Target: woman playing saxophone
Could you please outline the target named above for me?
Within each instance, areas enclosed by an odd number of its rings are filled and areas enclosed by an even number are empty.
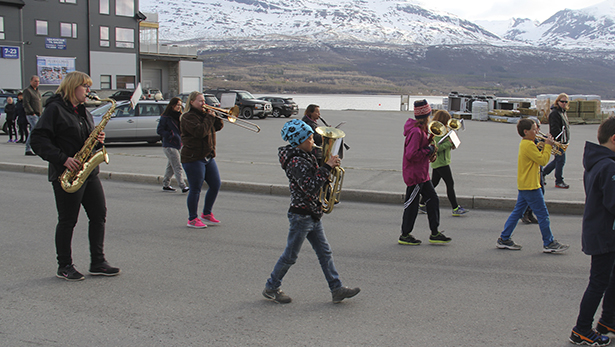
[[[78,219],[80,206],[83,206],[89,219],[89,236],[91,259],[89,273],[95,275],[113,276],[120,274],[120,269],[110,266],[106,261],[103,249],[106,215],[106,203],[103,189],[98,174],[98,167],[92,170],[82,186],[75,193],[68,193],[62,187],[58,177],[67,169],[74,171],[80,170],[83,164],[74,157],[84,145],[90,134],[95,128],[92,116],[84,106],[92,81],[86,73],[76,71],[67,74],[53,96],[47,100],[44,111],[37,124],[31,132],[31,145],[34,152],[49,163],[48,176],[53,188],[58,214],[55,239],[58,265],[57,277],[72,281],[83,280],[84,276],[76,269],[73,263],[71,246],[73,231]],[[102,144],[106,135],[101,130],[96,138]]]

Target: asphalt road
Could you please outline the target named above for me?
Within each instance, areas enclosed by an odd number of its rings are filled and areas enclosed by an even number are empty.
[[[0,346],[416,346],[569,346],[567,338],[576,318],[579,303],[588,279],[589,258],[580,252],[580,216],[551,216],[555,238],[572,246],[566,254],[542,254],[539,227],[519,224],[513,238],[525,247],[520,251],[497,250],[494,245],[509,212],[477,210],[459,219],[443,214],[442,227],[453,240],[449,245],[399,246],[398,241],[402,209],[396,205],[343,202],[323,221],[344,285],[362,287],[360,295],[334,306],[316,257],[307,242],[281,288],[294,299],[290,305],[277,305],[260,296],[265,282],[284,246],[288,225],[286,214],[289,202],[287,197],[227,192],[220,193],[213,212],[224,224],[202,230],[186,229],[185,194],[161,192],[160,186],[104,181],[108,208],[106,247],[107,260],[123,269],[119,277],[101,278],[87,276],[85,281],[72,283],[56,278],[54,231],[57,218],[51,186],[43,175],[3,171],[0,227],[2,270],[0,274]],[[87,271],[89,256],[87,244],[87,219],[83,211],[73,239],[74,262],[79,270]],[[414,235],[426,242],[428,234],[427,219],[419,215]]]

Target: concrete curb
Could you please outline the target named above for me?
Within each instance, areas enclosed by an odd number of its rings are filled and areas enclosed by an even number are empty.
[[[372,203],[399,204],[404,204],[405,193],[398,193],[364,190],[343,190],[341,195],[342,201],[348,201]],[[515,205],[516,199],[478,196],[457,196],[459,203],[468,209],[493,210],[512,211]],[[280,185],[231,181],[222,181],[221,190],[272,195],[289,196],[288,185]],[[147,184],[162,185],[163,176],[141,174],[100,171],[99,176],[102,179]],[[548,200],[546,204],[550,213],[557,214],[582,215],[584,210],[584,201],[566,201]],[[47,166],[0,162],[0,171],[8,171],[41,174],[47,175]],[[440,205],[450,207],[447,195],[440,195]]]

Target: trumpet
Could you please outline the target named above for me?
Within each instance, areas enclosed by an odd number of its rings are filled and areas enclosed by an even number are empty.
[[[259,126],[251,122],[240,119],[237,117],[239,114],[239,106],[234,106],[229,109],[225,109],[212,106],[204,103],[203,108],[204,111],[210,110],[214,112],[214,116],[222,120],[225,120],[232,124],[237,125],[248,130],[258,133],[261,130]]]
[[[567,150],[568,144],[563,144],[559,142],[555,141],[553,141],[552,150],[552,154],[555,155],[561,155]],[[539,133],[535,137],[540,141],[536,144],[538,148],[538,149],[542,150],[544,147],[548,136],[541,132],[537,132]]]

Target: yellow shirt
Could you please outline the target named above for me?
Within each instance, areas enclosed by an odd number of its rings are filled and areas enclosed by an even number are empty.
[[[520,143],[519,147],[518,164],[518,177],[517,175],[518,190],[534,190],[540,188],[540,166],[545,166],[549,162],[552,146],[547,144],[546,144],[541,152],[534,143],[534,142],[528,139],[523,139]]]

